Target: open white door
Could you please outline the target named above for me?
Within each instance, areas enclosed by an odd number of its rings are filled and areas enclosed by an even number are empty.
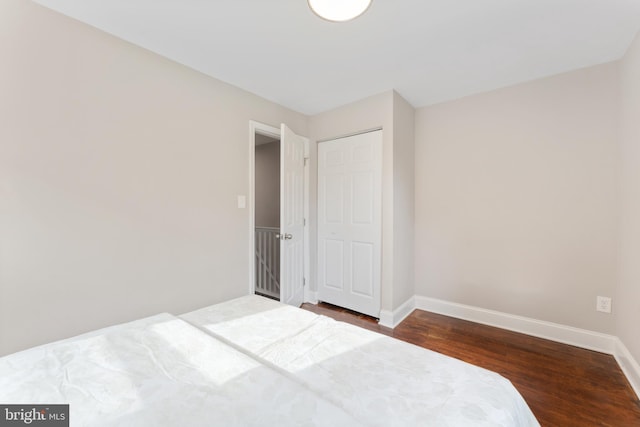
[[[290,305],[300,306],[304,299],[304,162],[304,158],[306,138],[297,135],[283,123],[281,129],[281,145],[280,212],[280,301]]]

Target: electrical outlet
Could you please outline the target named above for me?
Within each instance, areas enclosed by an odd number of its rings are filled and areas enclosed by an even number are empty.
[[[597,298],[596,309],[597,311],[607,313],[611,313],[611,309],[612,299],[608,297],[598,296]]]

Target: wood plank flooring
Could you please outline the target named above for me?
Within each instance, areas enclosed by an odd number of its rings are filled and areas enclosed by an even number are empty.
[[[376,319],[324,303],[316,305],[303,304],[302,308],[391,336],[499,373],[510,380],[525,399],[541,425],[546,427],[599,426],[625,427],[640,426],[640,403],[617,363],[612,356],[501,329],[427,312],[416,310],[393,330],[378,325]]]

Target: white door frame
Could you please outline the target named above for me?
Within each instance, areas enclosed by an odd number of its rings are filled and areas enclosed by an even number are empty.
[[[281,132],[279,128],[264,124],[250,119],[249,124],[249,188],[248,197],[249,219],[249,238],[248,242],[249,252],[249,281],[248,294],[255,294],[255,182],[255,133],[281,139]],[[304,148],[305,152],[304,205],[304,214],[305,220],[303,249],[304,247],[304,270],[305,292],[305,300],[307,299],[309,283],[309,178],[309,142],[307,141]]]

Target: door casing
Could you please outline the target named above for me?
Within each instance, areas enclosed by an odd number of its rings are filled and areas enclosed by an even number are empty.
[[[256,275],[255,266],[255,137],[256,133],[276,138],[280,140],[281,136],[281,130],[279,128],[255,121],[251,120],[249,124],[249,190],[247,200],[247,205],[249,212],[249,234],[248,245],[249,273],[248,294],[255,294],[255,279]],[[309,141],[307,141],[304,148],[305,152],[304,175],[304,215],[305,219],[304,232],[304,266],[305,294],[305,300],[307,300],[310,279],[309,242]]]

